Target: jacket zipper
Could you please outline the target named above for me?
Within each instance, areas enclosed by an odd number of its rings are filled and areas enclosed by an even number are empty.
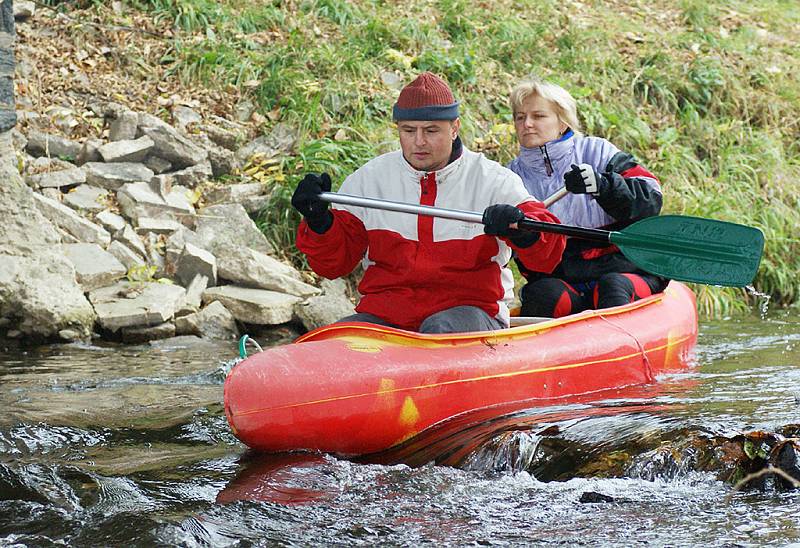
[[[551,160],[550,160],[546,145],[543,145],[539,147],[543,154],[544,158],[544,162],[546,170],[547,177],[552,176],[554,171],[553,169]]]

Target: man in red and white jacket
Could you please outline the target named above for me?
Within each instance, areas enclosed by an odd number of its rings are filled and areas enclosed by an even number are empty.
[[[483,211],[483,225],[340,204],[331,208],[318,195],[331,189],[330,176],[309,174],[299,183],[291,202],[304,218],[297,230],[297,248],[306,254],[310,265],[317,274],[331,279],[347,275],[361,262],[365,272],[358,288],[361,295],[355,314],[341,321],[362,321],[427,333],[440,333],[493,330],[509,326],[508,302],[513,298],[513,277],[507,265],[514,250],[528,266],[549,274],[558,264],[565,246],[564,236],[515,230],[509,226],[525,217],[556,224],[559,220],[528,194],[519,176],[501,165],[465,148],[459,137],[458,104],[446,82],[426,71],[402,90],[392,112],[398,128],[401,149],[373,159],[345,179],[340,189],[342,193],[386,200],[470,211]]]

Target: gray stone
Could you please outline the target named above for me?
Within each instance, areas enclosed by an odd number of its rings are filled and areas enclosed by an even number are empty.
[[[259,137],[237,150],[236,157],[242,165],[246,164],[248,161],[256,157],[264,159],[268,159],[281,154],[289,154],[295,146],[297,141],[298,135],[297,131],[284,124],[279,124],[275,126],[270,134]]]
[[[171,162],[157,156],[150,155],[144,160],[144,165],[158,175],[168,171],[172,168]]]
[[[121,162],[108,164],[95,162],[88,162],[82,167],[86,172],[86,179],[88,183],[111,190],[117,190],[129,183],[148,181],[154,176],[153,172],[141,164],[135,163],[127,163]]]
[[[150,188],[159,196],[163,199],[166,200],[172,191],[173,177],[170,175],[155,175],[148,183]]]
[[[25,335],[53,337],[63,330],[72,330],[84,337],[90,334],[95,318],[94,312],[76,281],[74,268],[58,250],[59,234],[40,212],[34,201],[35,194],[25,184],[16,167],[16,154],[11,144],[11,133],[0,133],[0,233],[0,316],[13,317],[16,322],[14,329]]]
[[[151,233],[147,233],[144,238],[146,253],[147,264],[155,268],[153,275],[156,278],[162,278],[167,276],[165,265],[165,261],[163,249],[163,241],[158,235]]]
[[[244,126],[238,125],[224,128],[213,124],[205,124],[200,126],[200,130],[204,132],[212,142],[228,150],[235,151],[244,142],[246,131]]]
[[[61,243],[69,244],[78,243],[82,243],[77,238],[65,231],[59,228],[57,228],[60,238]]]
[[[207,284],[213,286],[217,284],[217,265],[216,258],[210,253],[192,244],[187,242],[184,246],[183,250],[176,262],[176,270],[175,274],[184,286],[188,286],[193,279],[198,275],[203,276],[207,279]]]
[[[90,212],[102,212],[107,206],[108,191],[104,189],[88,185],[82,185],[65,194],[63,198],[63,203],[79,211]]]
[[[196,312],[202,304],[202,293],[208,288],[208,277],[199,274],[194,277],[186,288],[185,308],[183,310],[179,311],[177,315],[186,315],[181,312]]]
[[[273,252],[272,246],[240,204],[221,204],[203,208],[198,214],[196,230],[198,242],[193,242],[216,255],[218,250],[233,247],[246,247],[269,254]]]
[[[76,243],[78,244],[62,244],[61,248],[66,256],[74,266],[77,280],[84,292],[88,292],[112,284],[126,274],[127,268],[114,256],[95,244]]]
[[[170,322],[166,322],[158,325],[145,327],[124,327],[121,329],[122,341],[129,344],[137,344],[154,340],[166,339],[175,336],[176,332],[176,327],[174,323]]]
[[[230,281],[237,285],[277,291],[301,297],[306,297],[320,293],[319,289],[301,281],[301,275],[296,269],[263,253],[241,246],[232,246],[224,248],[217,248],[215,252],[217,259],[217,267],[220,278]]]
[[[27,124],[29,128],[35,126],[39,126],[48,123],[46,117],[38,112],[27,110],[17,110],[15,113],[17,118],[19,122]]]
[[[133,268],[141,267],[146,264],[142,257],[118,240],[113,240],[109,246],[107,251],[115,257],[126,268],[126,272]]]
[[[120,107],[122,108],[111,108],[112,113],[105,112],[111,120],[109,126],[109,140],[113,142],[136,139],[139,116],[133,111]]]
[[[234,108],[234,114],[236,118],[239,122],[248,122],[255,111],[256,106],[252,100],[246,99],[242,99]]]
[[[103,146],[103,141],[98,139],[89,138],[84,141],[76,158],[75,162],[79,167],[89,162],[102,162],[102,157],[99,151],[100,147]]]
[[[100,147],[99,152],[105,162],[113,163],[116,162],[125,162],[138,163],[143,161],[154,146],[153,140],[146,136],[133,140],[123,140],[110,142]]]
[[[244,198],[241,203],[249,215],[253,216],[261,214],[270,204],[270,195],[261,195]]]
[[[35,12],[35,8],[36,6],[35,2],[27,0],[16,0],[13,2],[14,18],[18,20],[24,20],[30,18]]]
[[[152,126],[142,125],[143,116],[140,116],[139,131],[152,139],[154,143],[153,154],[171,162],[175,168],[181,169],[195,165],[207,159],[207,152],[196,145],[173,128],[165,124]]]
[[[14,54],[13,50],[10,46],[10,44],[0,44],[0,74],[4,76],[13,76],[15,63],[14,62]],[[13,110],[13,102],[11,102],[11,106]]]
[[[68,207],[44,196],[34,193],[33,197],[40,212],[54,224],[75,237],[81,242],[90,243],[95,243],[105,248],[111,242],[111,236],[105,229],[87,220]]]
[[[323,294],[308,299],[295,305],[295,313],[306,329],[310,330],[333,323],[345,317],[355,313],[355,307],[346,294],[346,283],[341,279],[335,280],[323,280],[322,285]]]
[[[6,108],[4,109],[0,109],[0,132],[8,131],[16,126],[17,122],[17,117],[15,112],[10,108]],[[13,96],[13,84],[11,78],[4,77],[0,77],[0,96]],[[10,103],[5,103],[6,105],[10,105]]]
[[[16,128],[11,129],[11,134],[13,145],[14,150],[19,151],[24,151],[26,147],[27,143],[27,137],[21,132]]]
[[[175,319],[176,332],[181,335],[194,334],[207,339],[226,340],[236,340],[240,334],[234,317],[220,301],[215,301],[196,313]]]
[[[267,290],[248,288],[227,285],[206,289],[203,293],[203,302],[207,304],[219,300],[234,316],[238,320],[245,323],[263,325],[277,325],[293,320],[293,308],[301,299],[297,297]]]
[[[143,257],[147,257],[147,252],[145,244],[133,228],[126,223],[123,229],[114,234],[114,239],[120,242],[130,248]]]
[[[75,167],[72,163],[55,157],[42,156],[37,158],[26,154],[26,170],[33,173],[30,175],[41,174],[44,172],[61,171],[63,170],[74,169]]]
[[[40,194],[57,202],[62,202],[63,196],[62,192],[56,188],[45,188],[38,190]]]
[[[264,185],[261,183],[245,183],[243,184],[235,184],[227,185],[212,189],[206,193],[205,198],[208,204],[212,205],[222,203],[241,203],[244,199],[262,194],[264,191]]]
[[[218,146],[207,146],[208,159],[210,164],[213,176],[218,178],[233,172],[241,167],[241,163],[232,151]]]
[[[165,121],[158,117],[145,112],[137,112],[137,138],[145,134],[145,129],[155,127],[162,128],[166,130],[178,133],[178,131]]]
[[[109,233],[114,234],[124,229],[126,222],[123,217],[109,210],[104,210],[96,215],[96,219]]]
[[[174,187],[166,199],[154,191],[150,183],[126,183],[117,193],[117,198],[121,210],[125,216],[136,221],[141,217],[146,217],[178,220],[186,226],[193,226],[195,212],[186,195],[186,189],[182,187]]]
[[[120,104],[108,101],[101,101],[88,101],[87,107],[95,116],[107,119],[111,119],[117,116],[117,113],[128,109]]]
[[[167,277],[176,278],[177,262],[183,250],[188,236],[188,241],[195,242],[197,241],[196,235],[190,229],[185,229],[180,231],[176,231],[166,238],[165,249],[165,265],[166,273]]]
[[[146,217],[139,217],[137,223],[136,231],[140,234],[144,234],[149,233],[170,235],[176,231],[184,229],[183,225],[176,221],[169,219],[157,219]]]
[[[5,315],[18,318],[17,329],[23,334],[53,337],[63,330],[68,329],[77,333],[79,338],[85,338],[89,336],[95,320],[95,313],[83,293],[75,278],[75,271],[68,259],[57,252],[55,248],[39,247],[35,248],[30,256],[19,256],[0,254],[0,311]]]
[[[27,183],[34,188],[63,188],[76,186],[86,182],[86,175],[82,168],[75,167],[58,171],[53,171],[26,176]]]
[[[83,337],[81,333],[77,330],[73,329],[63,329],[58,332],[59,338],[65,341],[71,342],[81,340]]]
[[[67,259],[58,250],[59,235],[56,229],[40,212],[34,201],[36,194],[23,182],[16,165],[16,154],[12,146],[10,132],[0,133],[0,196],[0,317],[14,318],[14,328],[24,335],[54,337],[62,330],[71,329],[83,336],[88,336],[94,323],[94,313],[75,279],[75,270]]]
[[[160,324],[172,319],[176,310],[182,306],[185,290],[179,286],[154,282],[132,282],[122,281],[113,286],[101,288],[89,293],[89,299],[96,311],[99,324],[104,328],[112,331],[116,331],[123,327],[142,326],[152,326]]]
[[[197,124],[202,121],[202,117],[195,111],[188,107],[181,105],[177,105],[172,110],[173,119],[175,126],[185,131],[190,124]]]
[[[209,180],[213,174],[212,166],[208,160],[203,160],[197,164],[168,174],[174,184],[181,185],[189,188],[193,188]]]
[[[79,153],[81,148],[80,144],[59,136],[49,134],[35,130],[28,132],[28,141],[26,147],[26,151],[33,156],[45,156],[63,158],[75,159]]]
[[[68,134],[72,132],[74,128],[81,123],[77,121],[76,112],[73,108],[62,103],[50,105],[47,109],[47,115],[53,125],[60,129],[64,134]],[[80,149],[80,143],[71,143],[75,148],[74,153],[69,155],[72,160],[76,157]]]

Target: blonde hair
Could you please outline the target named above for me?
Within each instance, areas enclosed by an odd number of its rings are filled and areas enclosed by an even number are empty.
[[[577,105],[575,100],[568,91],[556,84],[536,79],[529,79],[521,82],[514,87],[510,94],[510,101],[513,112],[516,113],[521,107],[524,100],[531,96],[538,96],[553,103],[559,120],[565,124],[576,133],[581,133],[581,127],[577,115]]]

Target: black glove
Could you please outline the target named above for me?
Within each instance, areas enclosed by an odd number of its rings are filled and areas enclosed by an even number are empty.
[[[582,164],[578,165],[572,164],[571,170],[565,173],[564,178],[565,187],[570,192],[574,194],[590,194],[596,196],[604,190],[607,184],[605,176],[595,171],[591,165],[587,164]]]
[[[486,208],[483,213],[482,220],[486,234],[504,237],[508,238],[516,247],[523,248],[527,248],[534,244],[540,237],[540,232],[514,229],[509,227],[510,224],[518,222],[525,218],[524,213],[517,207],[507,204],[496,204]]]
[[[307,174],[297,186],[291,200],[291,205],[304,216],[310,229],[319,234],[326,232],[332,224],[333,216],[329,209],[329,203],[319,199],[320,193],[331,191],[331,178],[326,172],[320,175]]]

